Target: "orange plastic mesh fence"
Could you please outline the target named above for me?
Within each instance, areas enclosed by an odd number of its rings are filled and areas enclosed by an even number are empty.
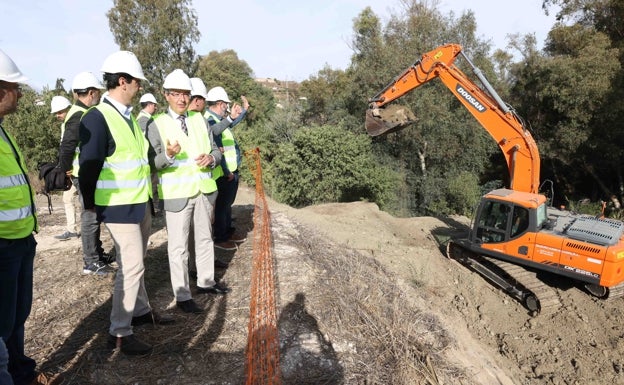
[[[256,189],[253,222],[254,226],[251,283],[250,314],[246,355],[246,385],[274,385],[281,384],[281,375],[279,361],[279,342],[277,326],[276,295],[274,260],[272,252],[272,241],[270,225],[270,216],[262,181],[262,173],[259,149],[245,153],[247,163],[255,178]]]

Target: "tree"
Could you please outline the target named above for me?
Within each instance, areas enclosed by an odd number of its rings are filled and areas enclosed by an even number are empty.
[[[38,164],[44,162],[56,162],[58,157],[58,150],[60,138],[60,124],[50,112],[50,103],[53,93],[44,88],[42,96],[29,87],[25,87],[22,92],[17,111],[12,114],[7,115],[3,126],[16,138],[18,145],[23,153],[31,174],[36,173]]]
[[[240,60],[234,50],[229,49],[221,51],[212,51],[207,55],[201,57],[197,64],[197,69],[193,76],[201,78],[209,89],[216,86],[222,86],[228,94],[230,100],[240,102],[240,96],[245,95],[252,106],[245,121],[248,125],[252,125],[259,121],[265,120],[272,112],[274,108],[274,101],[270,90],[257,83],[252,76],[253,72],[249,66],[244,60]]]
[[[399,132],[375,139],[373,148],[376,155],[389,154],[395,159],[391,167],[404,173],[403,184],[397,190],[401,195],[398,200],[408,202],[410,214],[428,214],[440,211],[440,207],[464,210],[462,206],[446,201],[447,197],[444,192],[450,188],[449,183],[455,180],[468,180],[461,176],[467,173],[482,176],[496,147],[485,131],[441,82],[435,80],[400,98],[396,103],[407,106],[416,113],[418,121],[410,127]],[[489,44],[476,38],[476,24],[473,12],[466,12],[456,19],[454,14],[444,15],[427,1],[404,0],[401,14],[393,15],[383,30],[379,20],[368,7],[354,21],[354,32],[352,66],[347,72],[353,81],[348,87],[344,104],[351,113],[363,119],[368,100],[418,59],[419,55],[449,42],[459,43],[474,63],[481,68],[496,89],[505,88],[506,84],[496,78],[497,72],[489,55]],[[466,64],[458,60],[457,65],[461,67]]]
[[[624,82],[622,40],[622,31],[609,18],[615,15],[622,15],[624,0],[590,0],[580,1],[554,0],[544,1],[545,5],[559,5],[558,22],[551,30],[543,53],[522,49],[530,53],[512,71],[517,81],[512,92],[519,102],[518,109],[531,122],[536,134],[545,166],[542,170],[548,178],[554,178],[560,196],[581,197],[608,200],[615,194],[621,195],[624,190],[624,183],[620,164],[624,153],[624,133],[620,126],[624,115]]]
[[[182,69],[188,74],[194,73],[196,58],[196,54],[192,44],[198,42],[200,37],[196,15],[191,0],[114,0],[114,5],[107,14],[110,28],[116,42],[122,50],[132,51],[138,58],[148,80],[147,84],[142,84],[145,91],[157,94],[166,75],[176,68]]]

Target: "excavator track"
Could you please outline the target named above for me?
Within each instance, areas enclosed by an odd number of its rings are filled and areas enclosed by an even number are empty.
[[[525,306],[532,316],[553,314],[561,307],[560,298],[556,290],[537,278],[536,273],[526,269],[519,265],[477,254],[452,241],[447,244],[447,257],[457,261],[478,273]]]
[[[602,286],[592,285],[585,285],[585,288],[593,295],[602,299],[606,301],[613,301],[624,297],[624,283],[621,283],[612,287],[606,288]]]

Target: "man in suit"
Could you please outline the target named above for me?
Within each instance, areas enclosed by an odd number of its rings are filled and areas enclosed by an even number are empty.
[[[216,183],[212,177],[212,170],[220,163],[221,153],[216,145],[201,113],[187,110],[190,103],[192,86],[190,78],[181,69],[176,69],[166,77],[163,84],[164,96],[168,104],[167,110],[156,116],[147,128],[147,136],[150,143],[150,162],[154,168],[158,170],[160,180],[159,195],[163,203],[168,235],[168,254],[172,287],[178,309],[188,313],[202,313],[204,309],[200,308],[192,298],[189,281],[189,232],[193,229],[194,242],[197,271],[197,294],[225,294],[231,290],[214,281],[214,246],[212,238],[212,223],[217,192]]]

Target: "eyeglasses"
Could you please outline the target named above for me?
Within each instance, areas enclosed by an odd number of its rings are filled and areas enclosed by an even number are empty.
[[[184,98],[190,98],[190,92],[168,92],[167,94],[173,98],[176,99],[181,97]]]
[[[1,88],[8,90],[16,90],[16,91],[21,93],[23,90],[22,86],[16,83],[4,83]]]

